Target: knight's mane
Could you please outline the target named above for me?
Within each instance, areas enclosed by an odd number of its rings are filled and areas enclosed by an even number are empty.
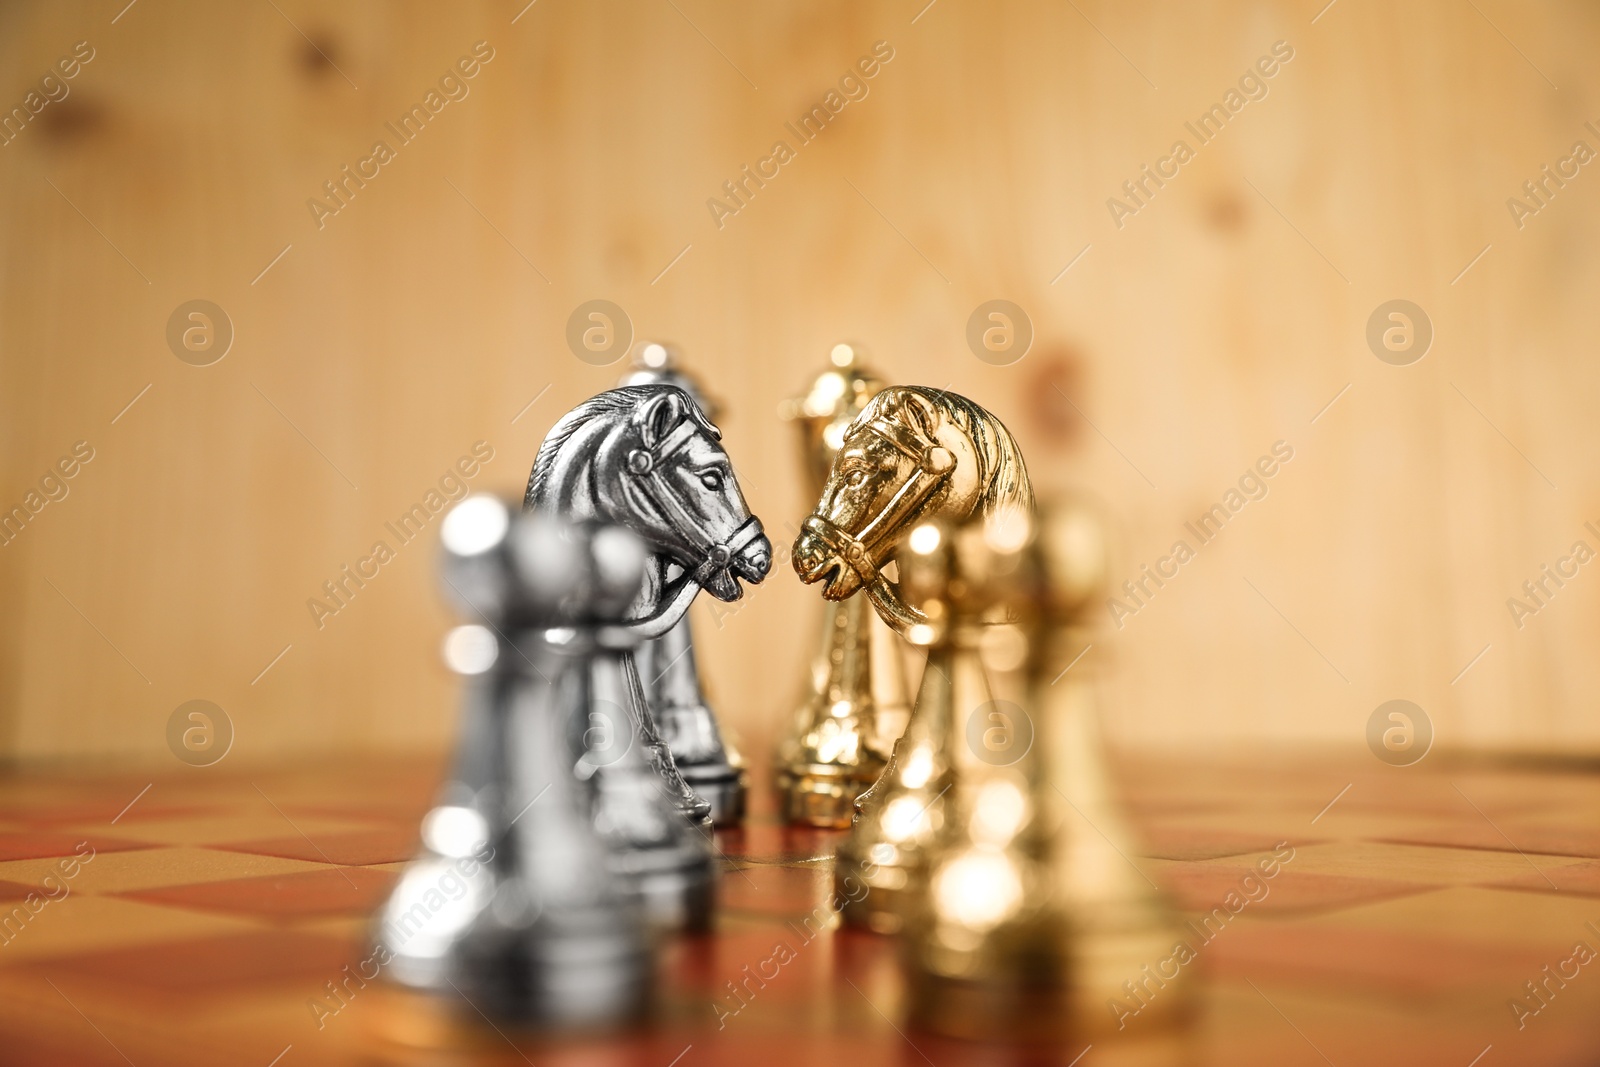
[[[689,417],[716,439],[720,434],[689,395],[677,387],[663,384],[650,384],[635,386],[623,386],[599,393],[576,406],[554,424],[540,445],[531,473],[524,500],[524,508],[533,508],[536,499],[546,491],[551,473],[564,454],[570,438],[596,417],[615,416],[619,421],[626,418],[641,404],[654,395],[671,389],[683,394]]]
[[[927,386],[901,386],[888,388],[873,398],[875,402],[895,392],[914,393],[924,398],[973,440],[979,464],[979,483],[983,488],[975,507],[975,514],[990,514],[1006,508],[1019,508],[1032,515],[1034,509],[1034,497],[1030,479],[1020,451],[1013,436],[997,418],[975,403],[957,394]]]

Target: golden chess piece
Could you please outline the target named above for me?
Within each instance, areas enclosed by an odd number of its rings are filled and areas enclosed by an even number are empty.
[[[968,755],[946,808],[945,828],[912,892],[903,896],[909,1020],[919,1029],[952,1037],[1025,1043],[1100,1041],[1111,1037],[1171,1039],[1171,1023],[1185,1019],[1193,1003],[1195,953],[1161,891],[1133,864],[1134,840],[1111,788],[1094,707],[1090,671],[1079,661],[1089,646],[1091,606],[1102,591],[1106,572],[1103,527],[1090,508],[1070,502],[1046,510],[1034,529],[973,524],[955,535],[971,565],[956,578],[982,587],[1011,621],[992,631],[980,655],[1000,699],[957,709],[970,715],[955,744]]]
[[[965,719],[960,710],[992,707],[993,690],[982,653],[997,622],[981,584],[967,580],[947,524],[936,522],[916,527],[896,555],[904,604],[929,620],[914,627],[909,640],[927,648],[928,656],[911,719],[888,768],[861,802],[861,815],[838,850],[834,881],[845,922],[882,933],[899,931],[905,912],[904,900],[926,868],[927,856],[942,835],[950,808],[948,796],[973,770],[961,738]]]
[[[878,782],[859,798],[851,834],[839,848],[834,880],[847,923],[889,933],[901,923],[895,897],[909,886],[925,849],[942,824],[945,795],[960,769],[950,761],[955,710],[987,701],[987,684],[976,651],[991,620],[967,604],[967,590],[921,577],[942,558],[937,527],[909,539],[906,534],[923,523],[940,519],[953,524],[1013,512],[1032,514],[1033,498],[1027,472],[1012,436],[992,414],[954,393],[923,387],[888,387],[875,396],[845,430],[815,511],[807,520],[794,546],[794,566],[804,582],[822,582],[825,599],[840,602],[863,590],[882,619],[913,644],[928,648],[929,658],[909,723]],[[898,583],[882,572],[898,548],[901,573]]]
[[[917,524],[935,519],[958,523],[1006,508],[1033,509],[1033,491],[1023,459],[1012,435],[998,419],[972,401],[946,390],[920,386],[889,386],[874,396],[846,428],[815,509],[806,519],[793,547],[792,562],[803,583],[822,583],[823,598],[838,602],[864,590],[885,622],[904,636],[926,619],[902,601],[897,583],[882,572],[905,535]]]
[[[851,823],[857,799],[883,771],[887,748],[898,738],[910,715],[899,640],[862,597],[826,603],[821,633],[821,649],[811,665],[806,694],[776,752],[777,782],[785,821],[821,827],[846,827]],[[830,351],[832,367],[817,376],[804,396],[786,402],[779,412],[801,430],[807,487],[813,495],[823,491],[834,457],[852,420],[885,385],[862,361],[858,346],[840,343]]]

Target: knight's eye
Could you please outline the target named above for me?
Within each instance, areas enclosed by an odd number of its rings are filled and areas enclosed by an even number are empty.
[[[715,492],[721,491],[724,483],[722,474],[715,470],[707,470],[699,473],[699,478],[702,484],[708,491]]]
[[[868,476],[866,471],[858,469],[850,472],[846,477],[845,484],[853,488],[858,488],[866,483]]]

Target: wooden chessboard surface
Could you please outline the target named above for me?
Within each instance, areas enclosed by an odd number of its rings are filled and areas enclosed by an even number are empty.
[[[630,1034],[552,1044],[505,1028],[464,1031],[451,1047],[424,1052],[390,1040],[418,1018],[374,982],[319,1014],[310,1005],[365,954],[365,923],[410,853],[440,769],[434,761],[354,756],[341,761],[253,771],[221,766],[156,777],[127,773],[17,773],[0,780],[0,899],[10,918],[0,950],[0,1064],[277,1067],[377,1063],[710,1065],[1002,1063],[1026,1057],[904,1030],[897,1017],[902,990],[892,943],[876,936],[832,929],[806,940],[805,916],[827,914],[835,833],[781,828],[759,781],[749,826],[717,835],[724,858],[716,932],[663,947],[656,1021]],[[1578,943],[1600,952],[1600,776],[1573,769],[1470,765],[1435,756],[1410,769],[1386,768],[1371,758],[1269,754],[1224,759],[1125,758],[1117,765],[1133,823],[1144,844],[1136,863],[1193,915],[1210,911],[1281,841],[1295,849],[1276,877],[1198,954],[1204,980],[1196,1021],[1174,1042],[1073,1042],[1031,1057],[1060,1064],[1431,1065],[1466,1067],[1600,1063],[1600,961],[1574,963]],[[782,944],[794,956],[742,1006],[727,988]],[[1541,1007],[1524,985],[1541,980],[1551,992]],[[1519,1020],[1510,1003],[1520,997],[1530,1010]]]

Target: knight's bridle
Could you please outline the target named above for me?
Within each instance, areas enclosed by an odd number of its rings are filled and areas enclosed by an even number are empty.
[[[676,520],[677,530],[692,541],[692,549],[700,555],[700,560],[688,576],[689,580],[703,587],[719,573],[728,569],[734,556],[763,534],[763,528],[758,518],[752,515],[721,542],[712,539],[702,528],[699,522],[684,506],[672,484],[662,472],[663,461],[684,446],[697,431],[693,418],[686,418],[654,445],[631,449],[626,455],[626,471],[634,477],[637,490],[660,511]]]
[[[916,464],[885,507],[856,534],[851,534],[820,514],[812,514],[803,523],[804,528],[814,534],[858,574],[864,584],[872,584],[878,577],[877,567],[872,563],[872,552],[947,479],[955,464],[954,455],[935,441],[925,441],[895,423],[876,418],[865,423],[863,428],[884,439]]]

